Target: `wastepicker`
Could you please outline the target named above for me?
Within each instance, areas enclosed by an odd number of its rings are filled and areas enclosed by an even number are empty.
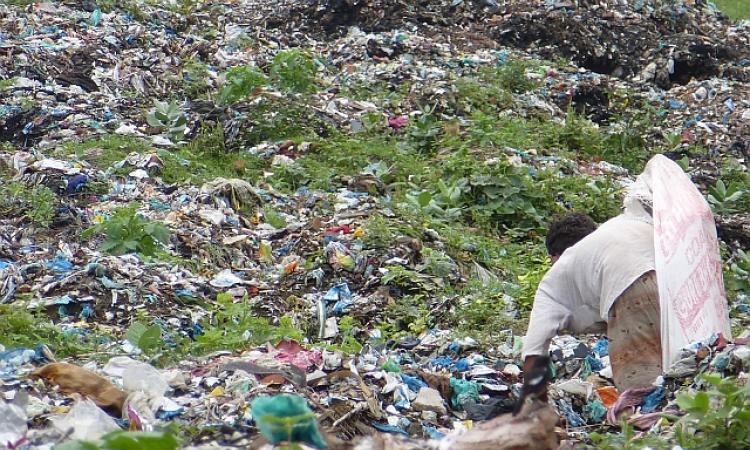
[[[609,352],[614,384],[621,393],[629,389],[649,387],[675,359],[682,347],[717,333],[731,340],[727,303],[723,285],[718,244],[713,216],[704,198],[679,166],[662,155],[657,155],[648,162],[644,171],[628,189],[622,213],[598,227],[586,214],[572,213],[555,220],[549,228],[545,243],[553,264],[542,280],[536,292],[528,329],[523,345],[524,369],[530,368],[537,357],[548,353],[552,337],[564,331],[583,333],[606,332],[609,340]]]

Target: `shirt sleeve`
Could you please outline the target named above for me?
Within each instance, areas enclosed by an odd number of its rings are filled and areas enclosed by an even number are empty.
[[[548,353],[551,339],[567,326],[567,322],[570,317],[570,312],[566,307],[549,297],[546,293],[541,290],[537,290],[528,328],[523,344],[522,358],[531,355],[545,355]]]

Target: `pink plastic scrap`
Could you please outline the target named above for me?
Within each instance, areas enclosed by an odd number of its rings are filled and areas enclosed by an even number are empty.
[[[290,363],[295,366],[306,371],[310,367],[322,364],[322,355],[321,351],[317,349],[311,350],[306,350],[297,342],[293,340],[283,340],[275,348],[278,353],[274,357],[275,359]]]
[[[634,408],[642,404],[644,398],[655,388],[651,387],[645,388],[629,389],[622,393],[617,400],[612,406],[607,413],[607,422],[612,425],[617,425],[619,415],[626,410],[630,410],[631,413],[634,412]]]
[[[393,117],[389,118],[388,122],[389,126],[395,129],[399,129],[408,123],[408,116],[395,116],[397,117]]]
[[[628,419],[628,423],[632,425],[636,428],[640,430],[647,430],[653,427],[660,419],[664,414],[661,412],[655,412],[651,413],[643,414],[637,417],[633,417]]]

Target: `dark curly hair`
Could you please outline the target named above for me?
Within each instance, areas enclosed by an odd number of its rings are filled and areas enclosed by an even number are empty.
[[[591,217],[583,213],[574,212],[566,215],[557,217],[550,226],[546,239],[546,246],[550,256],[559,256],[568,248],[574,245],[583,238],[594,231],[597,226]]]

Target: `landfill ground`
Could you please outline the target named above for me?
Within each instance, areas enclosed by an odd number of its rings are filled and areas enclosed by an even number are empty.
[[[0,392],[0,448],[264,448],[285,429],[295,442],[278,448],[445,448],[445,440],[513,409],[522,384],[520,349],[536,287],[550,264],[544,248],[545,228],[556,214],[583,210],[600,223],[620,213],[623,192],[653,154],[666,154],[686,171],[714,209],[732,325],[732,338],[710,336],[686,349],[657,386],[634,399],[619,398],[611,379],[606,338],[596,335],[560,336],[553,341],[554,378],[549,401],[560,417],[554,434],[564,448],[750,448],[750,302],[750,173],[750,22],[729,20],[713,3],[697,0],[423,0],[308,0],[304,1],[96,0],[0,3]],[[296,417],[279,422],[259,420],[265,395],[289,394]]]

